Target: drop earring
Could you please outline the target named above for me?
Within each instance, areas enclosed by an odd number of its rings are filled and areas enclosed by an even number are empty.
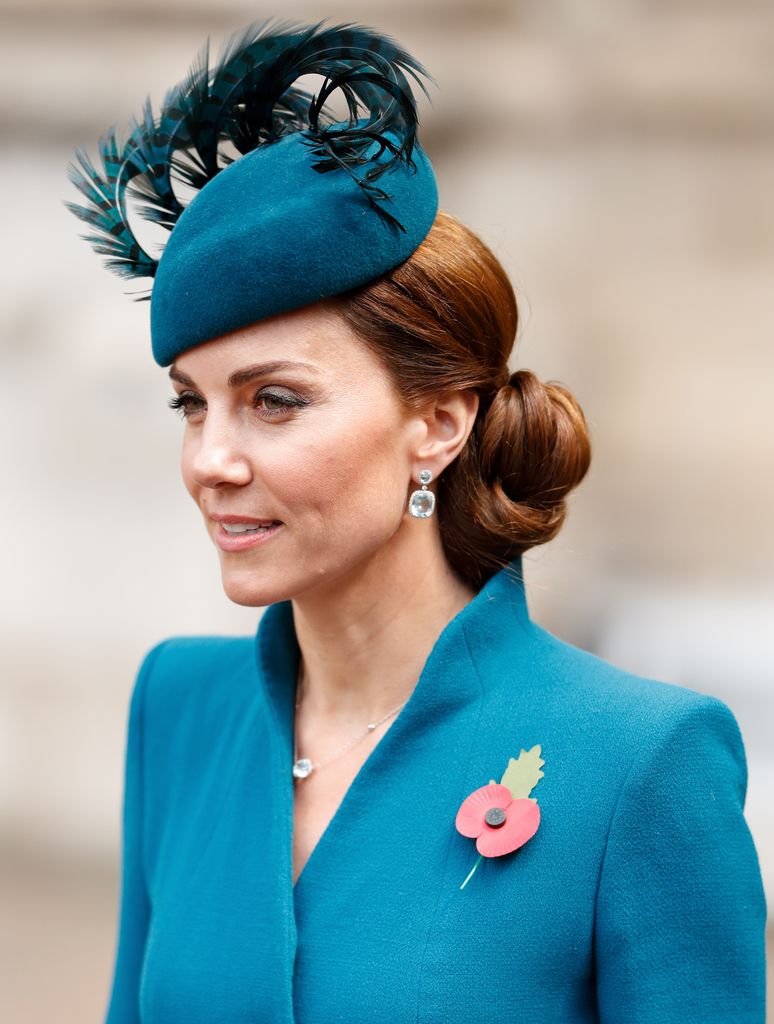
[[[426,487],[432,478],[432,472],[426,469],[420,471],[419,478],[421,489],[414,490],[411,495],[409,501],[409,513],[413,516],[419,518],[426,518],[433,515],[435,504],[435,494]]]

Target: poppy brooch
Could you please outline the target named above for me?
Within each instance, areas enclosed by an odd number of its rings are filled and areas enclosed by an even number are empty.
[[[457,831],[466,837],[475,839],[479,856],[470,872],[459,888],[463,889],[484,857],[497,857],[512,852],[527,842],[537,831],[540,821],[540,810],[535,798],[528,796],[543,775],[540,745],[535,745],[529,751],[521,750],[518,758],[511,758],[499,784],[494,781],[477,789],[465,798],[456,815],[455,824]]]

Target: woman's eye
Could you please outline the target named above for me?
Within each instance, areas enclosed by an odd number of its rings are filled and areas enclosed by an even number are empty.
[[[253,399],[253,405],[259,412],[263,409],[262,418],[267,419],[276,418],[288,410],[308,404],[305,400],[296,396],[292,397],[268,392],[257,392]],[[185,420],[205,406],[203,400],[197,395],[191,392],[183,392],[168,400],[169,407],[180,412]]]
[[[172,409],[180,412],[183,418],[187,418],[195,410],[191,407],[196,403],[201,403],[201,399],[191,393],[183,392],[169,399],[168,406]]]
[[[270,414],[275,414],[293,406],[295,404],[282,396],[268,393],[254,396],[256,404],[261,401],[269,403],[267,409]]]

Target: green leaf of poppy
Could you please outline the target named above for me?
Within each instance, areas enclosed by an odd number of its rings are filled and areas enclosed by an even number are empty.
[[[511,758],[501,780],[501,784],[507,786],[514,799],[524,798],[528,797],[531,791],[544,774],[540,769],[545,762],[540,756],[541,746],[536,744],[528,752],[522,748],[518,758]]]

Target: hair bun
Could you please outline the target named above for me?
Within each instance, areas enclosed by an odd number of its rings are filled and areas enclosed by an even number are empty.
[[[500,549],[499,557],[504,560],[553,538],[563,523],[566,513],[566,496],[582,480],[590,466],[591,450],[585,417],[575,397],[559,382],[542,382],[532,371],[521,369],[511,373],[482,412],[476,425],[475,461],[479,479],[474,502],[474,531],[486,533],[488,550]]]
[[[481,438],[481,461],[484,479],[495,487],[500,487],[509,500],[545,509],[562,503],[566,494],[582,480],[590,464],[590,446],[585,418],[580,406],[570,391],[558,382],[543,382],[530,370],[520,369],[511,373],[505,386],[501,387],[488,409]]]
[[[531,372],[525,369],[520,369],[510,373],[507,381],[506,386],[513,388],[518,388],[527,377],[534,376]]]

